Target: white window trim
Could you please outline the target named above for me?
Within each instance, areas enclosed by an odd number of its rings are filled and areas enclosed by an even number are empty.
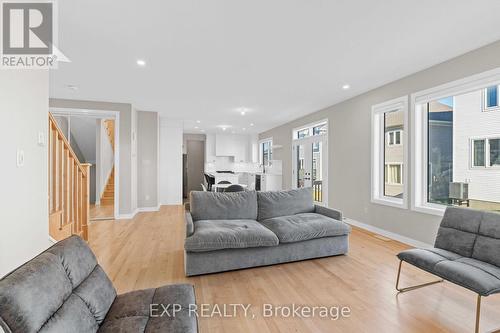
[[[408,209],[408,193],[409,189],[408,172],[403,172],[403,198],[397,198],[389,197],[384,195],[385,177],[385,163],[384,159],[385,141],[384,114],[393,111],[403,111],[403,129],[401,139],[401,144],[403,147],[403,165],[408,165],[408,96],[403,96],[398,98],[372,106],[372,138],[371,161],[371,202],[375,203],[404,209]],[[407,166],[405,169],[408,170]]]
[[[418,92],[412,94],[410,98],[411,106],[412,137],[411,156],[412,162],[411,166],[412,196],[411,209],[416,211],[433,215],[443,216],[446,206],[427,202],[427,167],[428,163],[427,152],[427,114],[420,105],[446,97],[459,95],[483,89],[489,86],[497,85],[500,80],[500,67],[492,70],[477,74],[472,76]]]
[[[492,86],[485,87],[483,90],[482,88],[482,111],[484,112],[499,111],[500,109],[500,85],[497,85],[497,106],[489,107],[487,105],[487,88]],[[491,85],[494,86],[496,85]]]
[[[386,139],[388,143],[387,145],[391,147],[394,146],[399,146],[403,145],[403,136],[401,135],[403,131],[401,130],[391,130],[386,133]],[[389,134],[392,133],[394,134],[394,142],[396,141],[396,133],[399,132],[400,134],[400,143],[393,143],[391,145],[389,138]]]

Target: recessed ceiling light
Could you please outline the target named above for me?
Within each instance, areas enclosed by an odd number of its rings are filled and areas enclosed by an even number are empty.
[[[225,131],[226,131],[227,128],[226,127],[222,127],[222,130]]]
[[[197,129],[200,127],[196,126],[193,128]]]
[[[246,128],[242,128],[243,131],[246,131]]]
[[[342,87],[343,90],[347,90],[350,89],[350,85],[348,84],[344,84]]]
[[[250,123],[250,126],[254,126],[254,123]]]
[[[243,117],[246,113],[245,111],[241,111],[240,113]]]
[[[202,122],[200,120],[196,120],[196,124],[197,122],[198,124]]]
[[[137,65],[142,66],[140,67],[144,67],[146,64],[145,60],[140,59],[136,61]]]

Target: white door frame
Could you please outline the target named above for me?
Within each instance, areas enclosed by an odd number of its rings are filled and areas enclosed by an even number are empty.
[[[119,139],[120,113],[118,111],[96,110],[85,109],[63,108],[49,108],[49,113],[50,111],[53,115],[62,116],[84,116],[98,118],[114,119],[115,123],[114,140],[115,138],[114,157],[115,170],[114,181],[115,188],[114,195],[114,219],[119,218],[119,195],[120,191],[119,174],[119,162],[120,158],[119,153],[120,152],[119,147],[120,144]]]
[[[297,183],[296,174],[297,170],[296,157],[296,147],[302,145],[305,147],[311,147],[311,151],[313,142],[322,142],[322,148],[323,152],[322,161],[322,171],[323,175],[322,188],[322,202],[314,202],[317,204],[325,206],[328,206],[328,159],[329,155],[328,144],[328,131],[326,134],[311,136],[305,138],[299,139],[294,139],[292,142],[292,188],[297,188]],[[309,158],[305,156],[306,163],[310,162],[311,166],[311,173],[312,171],[312,154]],[[311,179],[311,186],[312,184],[312,177]]]

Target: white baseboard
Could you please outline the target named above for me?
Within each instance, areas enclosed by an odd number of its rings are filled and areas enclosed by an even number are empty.
[[[383,236],[397,241],[406,244],[413,246],[413,247],[424,248],[432,247],[432,245],[404,236],[364,223],[348,218],[343,219],[347,224],[352,225]]]
[[[155,207],[140,207],[135,209],[132,213],[128,214],[121,214],[115,219],[133,219],[137,213],[142,212],[156,212],[160,210],[161,205],[159,205]]]

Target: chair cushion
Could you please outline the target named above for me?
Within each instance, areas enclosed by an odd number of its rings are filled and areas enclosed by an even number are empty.
[[[202,252],[232,248],[246,248],[251,247],[274,246],[278,245],[279,241],[275,234],[255,220],[202,220],[194,222],[194,234],[185,240],[185,251]]]
[[[459,255],[445,250],[434,248],[430,248],[428,249],[410,249],[402,252],[398,254],[398,258],[424,270],[433,273],[435,265],[441,261],[450,260],[455,260],[463,257]]]
[[[437,263],[434,269],[436,275],[473,291],[483,296],[488,296],[488,295],[500,292],[500,268],[491,265],[471,258],[463,258],[453,261],[444,261]]]
[[[439,228],[434,247],[439,248],[456,253],[469,258],[472,254],[474,245],[483,215],[482,211],[475,210],[457,207],[447,207]]]
[[[499,254],[500,248],[500,214],[493,212],[483,212],[483,217],[479,228],[478,235],[473,248],[472,255],[471,257],[500,267],[500,258]]]
[[[282,216],[287,216],[302,213],[314,212],[315,208],[313,198],[312,188],[303,188],[299,189],[290,190],[280,191],[257,192],[258,206],[258,220],[261,221],[272,218]]]
[[[231,220],[242,219],[257,220],[257,195],[255,191],[250,191],[231,193],[203,192],[202,191],[192,191],[190,195],[190,208],[193,221],[204,220]]]
[[[288,243],[333,236],[349,235],[350,228],[347,224],[319,214],[313,213],[303,213],[294,215],[271,218],[260,222],[274,233],[279,239],[280,243]]]
[[[185,333],[197,332],[197,320],[194,311],[189,311],[195,307],[195,298],[194,289],[191,285],[183,284],[165,286],[155,289],[140,290],[131,292],[117,296],[98,333],[117,332],[129,333],[155,332],[187,332]],[[164,308],[169,309],[168,313],[164,313]],[[174,303],[177,308],[175,312],[173,311]]]

